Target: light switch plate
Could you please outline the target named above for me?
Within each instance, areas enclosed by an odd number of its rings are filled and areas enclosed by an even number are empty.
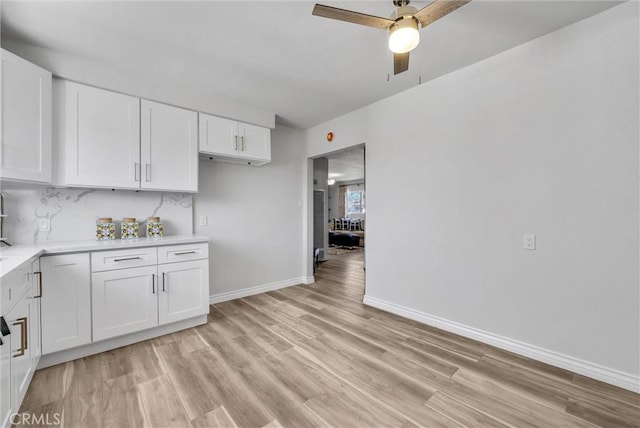
[[[207,226],[208,224],[208,217],[206,216],[201,216],[199,220],[200,226]]]
[[[535,250],[536,248],[536,238],[535,234],[524,234],[523,237],[523,249],[530,250]]]

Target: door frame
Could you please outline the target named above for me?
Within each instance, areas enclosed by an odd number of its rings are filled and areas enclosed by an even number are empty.
[[[306,159],[306,175],[305,192],[306,214],[303,218],[303,267],[305,274],[305,283],[309,284],[315,282],[314,275],[314,211],[313,207],[314,189],[314,159],[325,157],[329,157],[334,154],[355,149],[360,147],[364,147],[364,181],[365,193],[367,186],[367,168],[366,143],[360,143],[308,157]],[[367,253],[365,244],[364,259],[364,266],[366,266]],[[367,273],[365,268],[365,296],[366,294],[366,277]],[[365,211],[365,220],[368,214]],[[328,231],[328,223],[326,226]],[[369,241],[365,239],[365,242]]]

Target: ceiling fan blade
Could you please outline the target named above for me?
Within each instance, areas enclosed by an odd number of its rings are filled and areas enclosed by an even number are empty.
[[[348,10],[317,4],[314,7],[312,14],[314,15],[343,21],[382,29],[387,29],[396,21],[389,19],[365,14]]]
[[[428,25],[470,2],[472,0],[435,0],[417,12],[414,16],[421,24],[423,28]]]
[[[409,64],[409,52],[404,53],[394,53],[394,75],[401,73],[408,70]]]

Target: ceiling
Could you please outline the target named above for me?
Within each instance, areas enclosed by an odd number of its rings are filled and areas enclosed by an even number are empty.
[[[336,180],[336,182],[340,182],[358,180],[364,179],[365,175],[365,150],[364,146],[359,147],[331,154],[327,156],[328,160],[328,178]]]
[[[117,68],[119,72],[151,79],[160,87],[179,83],[212,96],[219,96],[247,106],[275,113],[278,123],[306,129],[437,77],[481,60],[599,12],[616,4],[611,1],[541,1],[475,0],[421,31],[421,43],[411,55],[409,71],[394,77],[392,71],[392,57],[386,46],[386,32],[378,29],[312,16],[313,2],[304,0],[276,1],[70,1],[2,1],[2,38],[15,40],[86,61],[92,61],[104,68]],[[380,16],[389,16],[393,10],[391,1],[353,1],[321,3]],[[414,0],[411,4],[419,9],[428,2]]]

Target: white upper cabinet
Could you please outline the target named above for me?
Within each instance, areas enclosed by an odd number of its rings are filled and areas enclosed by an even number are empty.
[[[270,129],[254,125],[238,122],[238,135],[240,136],[239,155],[247,158],[267,161],[271,161],[271,150]]]
[[[188,110],[71,82],[64,82],[64,130],[58,159],[64,159],[62,185],[83,187],[156,190],[197,192],[198,154],[197,113]]]
[[[221,160],[256,165],[262,165],[271,161],[271,146],[270,129],[201,113],[199,113],[200,151],[201,155]]]
[[[238,122],[236,121],[200,113],[199,115],[200,121],[199,125],[200,137],[200,153],[227,155],[232,156],[237,156],[238,152]]]
[[[118,188],[139,188],[140,158],[140,100],[137,98],[70,82],[65,82],[65,184],[69,186]]]
[[[52,79],[51,73],[3,49],[1,53],[2,107],[2,137],[0,155],[0,178],[5,179],[47,183],[51,183],[52,173]]]
[[[196,112],[150,101],[141,100],[141,188],[146,189],[197,192],[198,188],[198,118]]]

